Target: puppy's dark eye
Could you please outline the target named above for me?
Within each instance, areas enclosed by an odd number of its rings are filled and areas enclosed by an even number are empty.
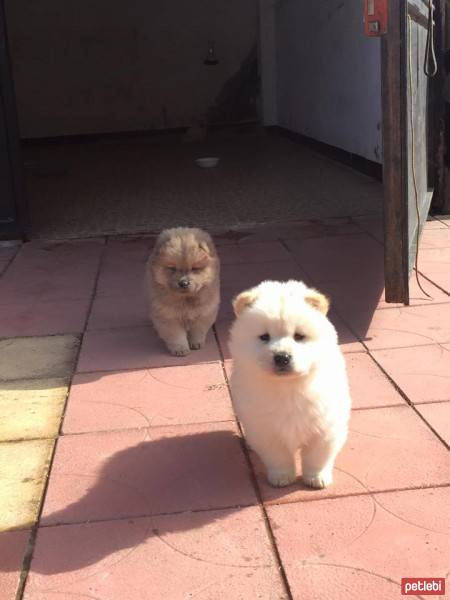
[[[259,339],[265,343],[270,341],[270,335],[268,333],[262,334],[264,335],[259,336]]]
[[[203,267],[194,267],[193,269],[192,267],[192,272],[195,273],[197,273],[203,270]]]
[[[172,273],[176,272],[176,268],[174,267],[167,267],[168,271],[172,272]]]
[[[295,333],[294,335],[294,339],[296,342],[300,342],[304,340],[307,337],[304,335],[299,333]]]

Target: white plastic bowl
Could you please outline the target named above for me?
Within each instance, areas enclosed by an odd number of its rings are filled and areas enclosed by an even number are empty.
[[[202,168],[209,168],[217,166],[219,162],[220,158],[218,157],[202,157],[204,158],[199,158],[195,160],[196,165]]]

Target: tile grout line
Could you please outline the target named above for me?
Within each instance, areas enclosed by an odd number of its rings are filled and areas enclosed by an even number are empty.
[[[216,364],[220,364],[220,358],[213,360],[195,363],[187,363],[183,364],[181,363],[170,365],[141,366],[137,367],[119,368],[109,370],[102,369],[91,371],[79,371],[75,370],[73,374],[79,376],[102,374],[105,375],[122,373],[139,372],[151,370],[171,368],[178,368],[187,366],[192,367],[197,367]],[[0,380],[0,382],[5,383],[6,382],[11,383],[23,381],[23,378],[16,378],[12,379]],[[72,335],[80,339],[84,333],[90,333],[89,329],[88,331],[74,334],[58,334],[58,336]],[[26,381],[40,381],[47,378],[42,378],[40,375],[35,377],[28,377]],[[47,337],[49,336],[32,336],[34,338]],[[4,338],[7,339],[23,339],[21,338]],[[61,380],[65,378],[57,378]],[[354,351],[357,352],[364,352],[362,351]]]
[[[424,303],[419,303],[411,305],[397,306],[378,306],[373,310],[386,310],[398,308],[410,308],[425,306],[430,306],[431,304],[424,299]],[[278,238],[278,240],[283,247],[290,253],[295,263],[302,269],[302,267],[293,251],[288,246],[289,239],[283,238]],[[361,233],[366,234],[371,240],[375,242],[383,248],[384,248],[384,244],[368,231],[364,230],[358,222],[351,221],[361,229]],[[419,270],[419,274],[430,283],[440,290],[442,292],[448,296],[450,296],[449,292]],[[320,289],[321,285],[321,282],[316,282],[313,276],[312,276],[306,271],[304,271],[307,276],[310,277],[312,282]],[[450,301],[442,299],[442,301],[433,303],[432,305],[441,305],[446,304]],[[347,324],[340,311],[336,309],[336,305],[334,303],[333,308],[344,321]],[[360,233],[356,234],[350,234],[352,235],[360,235]],[[358,340],[360,338],[356,336]],[[348,234],[342,234],[345,235],[350,235]]]
[[[418,273],[419,272],[422,277],[427,281],[433,285],[448,296],[450,296],[450,292],[431,279],[431,278],[423,273],[419,267]],[[443,303],[434,303],[437,304],[445,304],[445,302],[441,302]]]
[[[369,355],[386,377],[391,383],[400,395],[403,397],[407,404],[414,412],[425,424],[434,435],[444,446],[448,450],[450,450],[450,446],[440,434],[434,428],[425,418],[417,408],[414,402],[411,401],[407,395],[397,383],[369,351]]]
[[[68,438],[81,436],[98,435],[104,435],[133,432],[133,433],[151,430],[156,433],[160,430],[193,428],[202,427],[209,425],[218,425],[231,423],[236,424],[236,417],[233,418],[208,421],[199,421],[187,423],[181,423],[158,425],[151,425],[107,429],[64,432],[59,433],[58,438]],[[371,406],[352,407],[352,412],[374,411],[379,410],[395,408],[408,408],[409,405],[404,402],[397,402],[393,404],[386,404]],[[10,439],[2,441],[2,444],[15,444],[43,440],[55,440],[55,437],[34,437]],[[422,402],[414,403],[415,406],[425,406],[429,405],[450,403],[450,399],[446,400],[437,400],[430,402]]]
[[[18,247],[16,251],[13,255],[9,260],[7,260],[5,268],[4,268],[0,274],[0,278],[5,276],[7,272],[16,258],[18,256],[22,249],[24,242],[22,242]]]
[[[275,559],[275,563],[278,568],[283,586],[287,595],[288,600],[294,600],[287,576],[270,522],[269,516],[263,501],[261,493],[249,454],[241,425],[234,412],[233,404],[232,406],[233,412],[239,435],[239,441],[247,466],[248,472],[261,513],[263,518],[264,524],[271,548]],[[227,386],[231,404],[232,404],[231,395],[231,391],[228,376],[225,367],[225,361],[216,328],[214,323],[213,329],[221,360],[221,364],[224,378]]]
[[[22,600],[25,590],[33,556],[36,541],[45,500],[58,441],[62,432],[62,426],[64,419],[73,378],[76,372],[76,369],[81,351],[84,336],[95,297],[101,270],[108,242],[108,236],[103,237],[103,246],[99,260],[96,274],[89,304],[86,314],[83,330],[79,336],[80,343],[73,364],[72,374],[68,377],[66,397],[64,405],[61,414],[58,432],[55,438],[46,475],[45,481],[40,500],[39,508],[36,520],[33,524],[24,557],[18,585],[16,593],[16,600]]]
[[[424,490],[443,489],[450,488],[450,483],[435,483],[435,484],[411,486],[400,488],[388,488],[377,490],[364,489],[365,491],[350,492],[346,494],[325,496],[318,497],[307,499],[288,499],[279,501],[271,500],[267,501],[266,505],[270,507],[275,506],[282,506],[296,504],[307,504],[315,502],[332,501],[337,501],[341,499],[360,497],[369,497],[386,494],[409,492]]]
[[[450,403],[450,397],[447,399],[439,399],[428,401],[424,401],[414,402],[415,407],[416,406],[425,406],[430,405],[441,404]]]
[[[172,512],[162,512],[151,514],[129,514],[119,515],[102,518],[95,518],[82,521],[75,521],[61,522],[42,524],[40,528],[43,529],[49,529],[64,526],[78,526],[112,522],[133,520],[154,519],[164,517],[170,517],[174,516],[216,512],[227,511],[256,507],[255,503],[242,503],[244,504],[231,505],[227,505],[210,508],[201,508],[176,510]]]
[[[83,343],[84,337],[87,331],[87,327],[89,320],[96,295],[99,280],[108,244],[108,236],[105,235],[103,247],[99,260],[98,266],[90,299],[87,309],[83,329],[80,335],[80,344],[74,363],[74,367],[69,380],[66,401],[63,407],[57,439],[62,435],[62,427],[66,412],[68,403],[68,399],[70,394],[73,378],[77,373],[77,369]]]
[[[40,529],[49,529],[59,527],[67,527],[129,520],[132,519],[136,520],[183,515],[224,511],[231,511],[239,509],[257,507],[261,508],[259,504],[251,503],[244,503],[208,508],[186,509],[169,512],[163,512],[152,514],[129,514],[99,518],[90,519],[82,521],[72,521],[41,524]],[[409,486],[401,488],[390,488],[352,492],[346,494],[316,497],[308,499],[289,499],[278,501],[273,501],[269,500],[263,505],[268,507],[289,505],[296,504],[308,504],[313,502],[334,501],[348,498],[374,496],[386,494],[398,493],[450,488],[450,483],[435,483],[427,485]],[[16,528],[7,531],[14,532],[27,531],[27,529]]]
[[[364,229],[362,225],[356,221],[355,222],[354,217],[350,217],[352,223],[356,224],[361,230],[362,232],[366,233],[369,237],[380,245],[384,248],[384,242],[381,242],[371,231]],[[383,223],[382,217],[381,219],[381,223]]]
[[[376,348],[371,350],[362,339],[361,342],[366,349],[367,353],[374,362],[404,400],[407,404],[424,423],[444,446],[449,449],[449,444],[446,442],[417,409],[413,403],[402,389],[383,367],[381,364],[372,353],[378,350],[385,350]],[[414,347],[443,345],[443,343],[435,342],[428,344],[424,344],[420,346],[411,346]],[[356,335],[350,324],[342,317],[341,317],[346,325],[354,335]],[[387,348],[387,350],[398,349],[402,349],[403,347],[397,348]]]
[[[339,310],[335,308],[334,310],[351,332],[360,342],[366,350],[367,353],[379,368],[385,376],[405,401],[407,404],[426,425],[431,431],[446,448],[450,449],[448,444],[431,425],[417,409],[415,405],[404,392],[401,388],[376,359],[373,355],[371,351],[384,350],[383,348],[375,348],[371,350],[365,342],[359,335],[357,335],[350,323],[346,319]],[[442,345],[443,343],[434,342],[429,344],[422,344],[428,346]],[[288,246],[283,242],[282,242],[289,252],[290,251]],[[389,350],[397,348],[385,348]],[[443,302],[442,304],[446,305],[447,303]],[[291,252],[294,257],[295,261],[295,255]],[[434,284],[431,280],[430,282]]]

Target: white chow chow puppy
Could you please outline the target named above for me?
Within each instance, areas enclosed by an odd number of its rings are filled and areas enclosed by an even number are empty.
[[[236,318],[230,332],[230,348],[233,360],[231,383],[233,404],[249,444],[258,454],[266,467],[268,481],[275,486],[285,486],[296,480],[295,453],[301,449],[302,477],[305,484],[314,488],[322,488],[331,484],[334,461],[346,440],[351,405],[344,359],[338,346],[336,330],[326,316],[329,306],[327,298],[317,291],[298,281],[279,282],[265,281],[259,285],[238,295],[232,302]]]

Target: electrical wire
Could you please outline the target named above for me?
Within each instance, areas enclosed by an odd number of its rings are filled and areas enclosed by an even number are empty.
[[[411,154],[412,172],[414,188],[417,219],[416,254],[415,252],[415,275],[417,283],[421,291],[429,298],[432,298],[424,289],[421,284],[419,278],[419,272],[418,268],[419,254],[420,226],[420,216],[418,194],[416,173],[415,166],[415,147],[414,124],[414,114],[413,110],[414,106],[413,97],[413,93],[412,44],[412,20],[410,15],[408,15],[408,35],[409,49],[408,64],[409,78],[410,100],[411,104],[410,111],[411,143]]]
[[[427,31],[427,37],[425,54],[424,65],[424,71],[427,77],[433,77],[437,74],[438,68],[435,50],[434,37],[434,7],[433,0],[429,0],[428,20]]]

